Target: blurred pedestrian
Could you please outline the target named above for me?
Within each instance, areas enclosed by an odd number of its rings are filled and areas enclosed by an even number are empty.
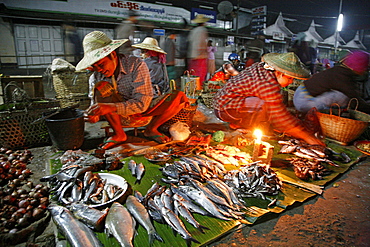
[[[312,108],[314,107],[319,110],[329,109],[333,103],[335,103],[344,108],[346,108],[350,99],[355,97],[359,103],[357,110],[367,113],[370,113],[370,103],[366,102],[361,96],[356,80],[357,76],[367,74],[369,63],[369,53],[359,50],[349,54],[340,61],[340,63],[332,68],[327,69],[319,73],[315,73],[312,77],[297,88],[294,95],[293,102],[296,109],[301,112],[306,113]]]
[[[166,39],[165,40],[162,46],[164,51],[167,53],[166,56],[166,64],[167,72],[169,80],[176,80],[177,76],[175,65],[176,65],[176,42],[175,44],[176,34],[171,32],[170,32]]]
[[[213,41],[211,40],[209,40],[207,45],[208,59],[208,78],[212,76],[215,72],[216,71],[215,56],[215,52],[217,52],[217,47],[212,45]]]
[[[211,20],[202,14],[198,14],[192,21],[198,25],[190,31],[188,38],[188,71],[194,71],[196,76],[199,76],[201,85],[202,85],[206,78],[208,68],[207,63],[208,56],[207,49],[208,32],[205,26],[207,21]]]
[[[74,26],[70,23],[66,23],[62,25],[63,31],[64,29],[65,41],[65,53],[67,54],[66,59],[66,61],[70,62],[71,64],[76,65],[79,60],[81,59],[83,51],[81,39],[78,33],[77,32],[76,27]]]
[[[134,43],[134,34],[137,29],[136,25],[138,24],[138,20],[139,14],[138,12],[133,10],[129,10],[128,14],[128,18],[126,19],[120,24],[115,28],[115,38],[118,39],[127,39],[129,40],[125,44],[120,47],[119,52],[123,54],[131,54],[134,49],[130,46]]]

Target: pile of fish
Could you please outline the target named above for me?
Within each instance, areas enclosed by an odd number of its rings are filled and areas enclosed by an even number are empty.
[[[317,145],[310,145],[304,142],[294,139],[286,141],[277,141],[282,147],[279,152],[280,153],[289,154],[293,154],[301,158],[317,160],[317,161],[324,162],[330,165],[334,166],[338,166],[333,160],[342,162],[343,163],[347,163],[351,161],[350,157],[344,152],[340,153],[335,151],[330,148]]]
[[[323,176],[331,175],[332,171],[327,169],[326,167],[322,165],[320,161],[316,160],[310,160],[303,158],[297,157],[293,157],[295,158],[290,158],[286,159],[291,161],[290,162],[293,166],[294,171],[296,176],[301,179],[303,180],[307,180],[311,179],[315,180],[319,180],[323,179]]]
[[[181,219],[180,216],[202,233],[209,228],[202,225],[194,218],[193,213],[213,217],[224,220],[239,219],[244,214],[243,209],[246,209],[230,187],[218,178],[211,178],[204,184],[195,179],[189,178],[185,181],[181,181],[179,185],[162,186],[158,183],[154,183],[144,197],[138,192],[135,193],[136,198],[144,205],[152,219],[162,224],[167,224],[185,240],[189,246],[191,242],[199,243],[199,241],[193,238],[191,234]]]
[[[197,155],[193,156],[179,156],[179,160],[172,163],[166,163],[164,167],[160,168],[164,177],[165,178],[161,178],[162,181],[169,184],[172,183],[177,184],[182,180],[186,180],[189,178],[193,178],[198,180],[204,182],[213,177],[217,178],[223,176],[223,173],[227,171],[222,164],[218,162],[203,155]]]
[[[350,157],[345,152],[339,153],[330,148],[317,145],[310,145],[295,139],[292,139],[287,141],[279,141],[278,143],[283,146],[278,153],[293,154],[298,157],[292,158],[287,158],[290,162],[293,167],[296,176],[303,180],[307,180],[311,179],[315,180],[319,180],[323,179],[323,176],[329,175],[332,171],[328,169],[320,163],[324,162],[332,166],[338,167],[339,165],[332,161],[335,160],[343,163],[347,163],[351,161]]]
[[[124,190],[117,185],[109,184],[106,180],[101,178],[99,174],[93,172],[101,170],[101,168],[106,167],[102,160],[82,151],[68,151],[61,156],[60,160],[63,164],[61,169],[56,173],[51,175],[45,176],[40,179],[41,182],[48,182],[51,188],[49,193],[52,195],[52,199],[66,205],[76,202],[82,202],[88,204],[99,204],[104,203],[114,198]]]
[[[255,162],[248,165],[238,168],[240,169],[227,171],[224,176],[225,183],[231,187],[239,197],[257,197],[266,200],[265,194],[270,195],[277,195],[280,190],[282,186],[282,182],[277,176],[277,175],[268,165],[258,164],[260,162]]]
[[[136,197],[129,195],[126,201],[126,207],[117,202],[113,202],[112,206],[103,211],[88,207],[87,205],[80,203],[74,203],[66,207],[54,204],[52,204],[47,208],[51,213],[53,221],[59,230],[73,247],[88,247],[103,246],[96,236],[94,231],[104,231],[110,236],[114,236],[120,244],[122,246],[133,246],[133,240],[136,232],[135,228],[137,222],[147,230],[149,237],[149,243],[151,246],[155,239],[162,242],[164,241],[156,231],[152,223],[147,210],[139,201]]]

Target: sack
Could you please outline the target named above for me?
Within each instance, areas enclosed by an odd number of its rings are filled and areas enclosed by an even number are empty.
[[[191,132],[190,133],[189,127],[186,123],[182,122],[176,122],[170,126],[169,131],[173,140],[178,141],[182,141],[186,140],[189,136]]]

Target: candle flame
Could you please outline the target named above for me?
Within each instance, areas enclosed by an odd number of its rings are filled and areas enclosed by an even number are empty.
[[[256,143],[261,143],[262,133],[263,132],[259,129],[256,129],[254,132],[254,136],[256,137],[255,142]]]

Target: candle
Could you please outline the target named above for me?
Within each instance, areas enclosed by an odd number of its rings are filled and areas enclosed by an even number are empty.
[[[262,155],[263,147],[261,140],[262,136],[262,131],[258,129],[257,128],[254,132],[255,137],[256,135],[256,140],[255,138],[254,142],[253,159],[257,159],[258,157]]]

